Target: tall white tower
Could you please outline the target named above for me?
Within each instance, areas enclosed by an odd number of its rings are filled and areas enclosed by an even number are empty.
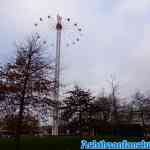
[[[49,15],[47,18],[50,22],[50,19],[52,22],[48,24],[48,29],[50,29],[49,27],[55,25],[56,37],[56,44],[52,43],[49,45],[56,45],[55,65],[55,80],[54,97],[54,105],[52,105],[53,109],[53,113],[52,118],[53,116],[52,136],[53,135],[57,136],[59,133],[58,134],[58,129],[60,121],[60,116],[59,118],[60,110],[60,101],[59,97],[60,93],[60,57],[61,45],[62,39],[63,41],[63,45],[67,47],[70,47],[71,45],[75,45],[76,43],[80,41],[80,37],[82,36],[82,30],[81,26],[77,23],[75,22],[74,24],[70,18],[63,18],[59,15],[57,15],[57,18]],[[65,31],[67,30],[67,33],[72,33],[67,35],[68,39],[66,40],[65,38],[65,41],[61,38],[62,34],[62,30]],[[39,21],[41,22],[48,21],[43,18],[40,18]],[[37,27],[41,25],[41,23],[34,23],[35,27]],[[50,42],[46,42],[47,39],[43,41],[44,44],[48,44]],[[49,34],[49,31],[47,31],[43,34]],[[38,34],[39,38],[41,38],[41,35]],[[45,30],[45,25],[44,28]],[[52,29],[54,28],[50,28]]]
[[[54,116],[53,115],[53,120],[52,135],[58,135],[59,117],[58,119],[59,115],[59,107],[58,109],[59,105],[58,107],[59,97],[59,88],[60,72],[60,55],[61,39],[62,25],[61,20],[62,22],[62,16],[61,18],[58,14],[57,16],[57,20],[56,29],[57,33],[56,44],[56,57],[55,72],[55,88],[54,99],[56,104],[55,105],[53,114]]]

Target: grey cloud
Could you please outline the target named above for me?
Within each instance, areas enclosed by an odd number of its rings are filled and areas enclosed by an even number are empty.
[[[140,1],[136,0],[128,0],[124,1],[118,0],[78,0],[54,0],[56,1],[48,0],[15,0],[11,1],[5,0],[0,1],[0,15],[1,19],[0,28],[0,50],[1,62],[8,60],[8,55],[13,56],[14,49],[12,44],[16,40],[20,40],[33,31],[33,24],[39,17],[43,17],[51,14],[55,15],[58,12],[64,16],[70,16],[73,20],[78,22],[83,25],[84,35],[78,45],[70,47],[71,48],[62,47],[62,65],[68,68],[62,72],[62,82],[67,83],[78,83],[97,92],[108,83],[105,81],[109,78],[110,74],[115,74],[120,81],[121,87],[120,91],[122,95],[128,95],[132,94],[130,89],[141,88],[146,90],[150,88],[149,81],[149,73],[148,67],[150,54],[149,51],[150,48],[149,43],[149,33],[150,29],[149,22],[150,24],[149,16],[150,0],[144,0]]]

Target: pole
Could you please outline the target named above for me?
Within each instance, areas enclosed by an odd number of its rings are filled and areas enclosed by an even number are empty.
[[[55,105],[53,113],[53,122],[52,135],[53,135],[57,136],[58,134],[59,118],[59,110],[58,106],[59,98],[59,88],[60,72],[60,54],[61,38],[62,25],[61,22],[62,18],[58,15],[57,16],[57,20],[56,29],[57,33],[56,46],[56,57],[55,72],[55,94],[54,92]]]

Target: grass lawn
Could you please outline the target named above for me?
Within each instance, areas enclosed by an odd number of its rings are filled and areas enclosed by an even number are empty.
[[[22,138],[21,143],[21,150],[79,150],[80,144],[80,137],[73,137],[67,136],[69,137],[60,136],[58,137],[28,137]],[[15,141],[10,139],[0,139],[0,150],[15,150]]]
[[[21,143],[21,150],[79,150],[80,148],[80,141],[81,139],[92,140],[98,140],[115,141],[121,141],[124,139],[128,140],[129,141],[136,141],[141,140],[141,139],[133,137],[124,137],[106,136],[89,137],[85,137],[79,138],[81,137],[67,136],[51,137],[53,136],[49,137],[26,137],[22,138]],[[0,150],[15,150],[15,141],[11,139],[0,139]]]

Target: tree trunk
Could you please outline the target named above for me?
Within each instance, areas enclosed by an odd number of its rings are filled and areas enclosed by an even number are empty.
[[[141,115],[142,123],[143,127],[145,127],[145,122],[144,117],[144,113],[145,112],[141,111]]]
[[[22,127],[23,116],[24,110],[24,103],[26,91],[28,79],[29,78],[29,74],[28,74],[31,62],[31,56],[29,52],[29,60],[27,65],[26,72],[24,76],[25,80],[24,78],[24,84],[23,89],[21,94],[22,96],[20,100],[20,104],[19,115],[17,127],[16,140],[17,144],[16,142],[16,149],[19,150],[21,149],[21,141]]]

